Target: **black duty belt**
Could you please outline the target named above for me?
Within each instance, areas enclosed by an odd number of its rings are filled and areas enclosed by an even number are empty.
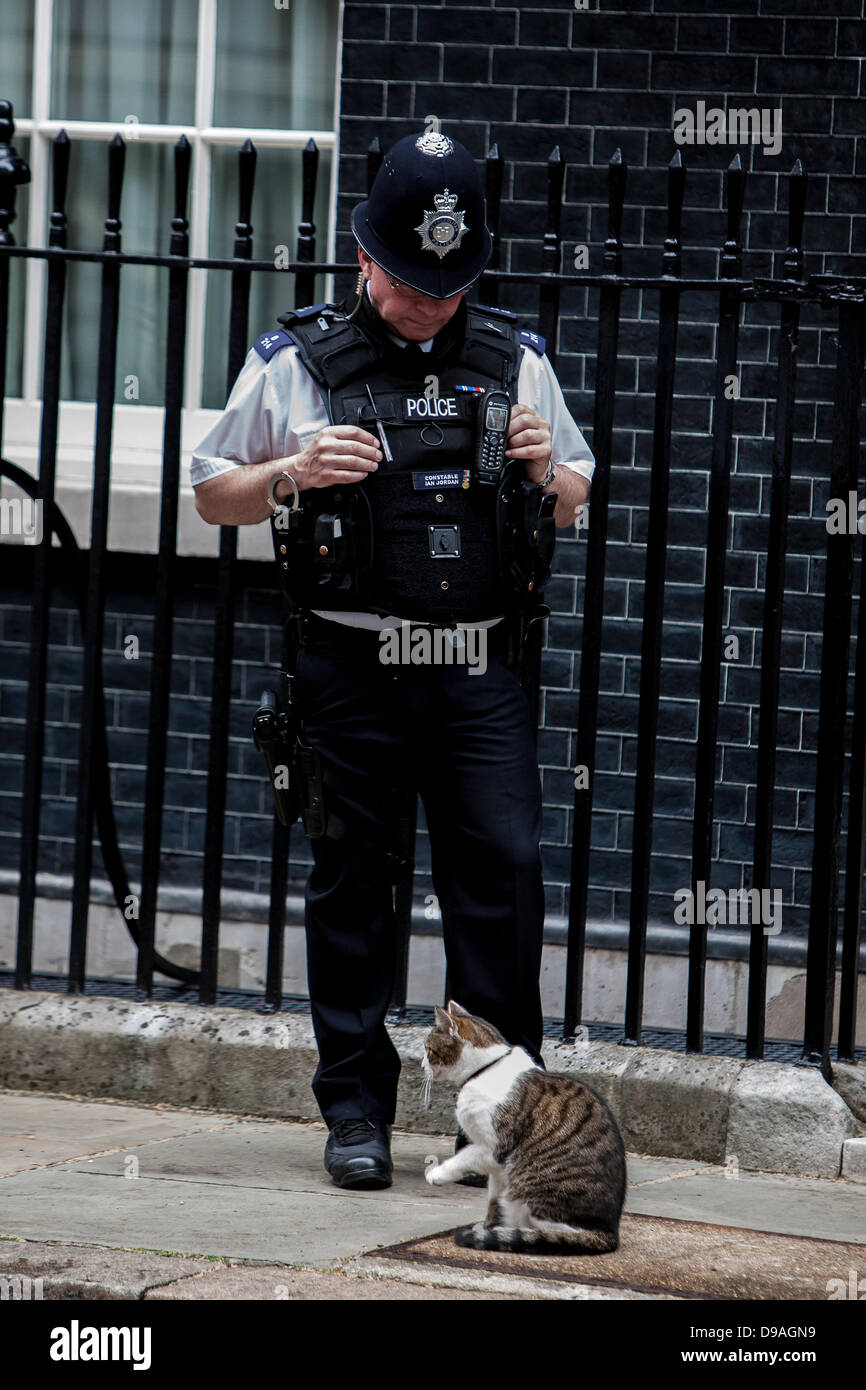
[[[375,652],[381,646],[382,630],[355,626],[322,618],[312,612],[304,620],[302,645],[313,647],[321,645],[334,646],[359,652]],[[486,630],[488,634],[487,640],[489,649],[494,650],[504,649],[507,645],[508,621],[503,620]],[[448,624],[407,622],[402,625],[408,628],[409,639],[416,630],[446,629]]]

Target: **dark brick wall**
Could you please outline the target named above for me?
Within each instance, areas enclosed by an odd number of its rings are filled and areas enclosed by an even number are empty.
[[[366,149],[374,134],[387,146],[421,127],[431,113],[480,160],[494,141],[507,161],[502,218],[504,270],[540,270],[548,153],[558,144],[567,167],[562,224],[564,269],[572,265],[575,245],[589,244],[590,271],[598,272],[607,228],[607,162],[618,147],[629,165],[624,226],[626,271],[657,274],[666,226],[666,166],[674,152],[674,111],[688,106],[782,108],[782,146],[774,157],[751,145],[737,147],[748,172],[743,228],[744,274],[768,274],[786,243],[786,175],[799,157],[809,173],[805,236],[806,272],[866,272],[866,206],[857,176],[866,170],[866,114],[860,60],[866,35],[862,0],[840,0],[829,17],[813,0],[639,0],[580,12],[570,0],[524,3],[371,4],[347,0],[344,25],[339,225],[366,190]],[[623,295],[609,539],[590,910],[601,918],[628,919],[642,604],[656,345],[656,298],[636,291]],[[692,292],[683,299],[676,392],[651,914],[671,922],[673,890],[688,883],[714,367],[716,298]],[[809,310],[802,333],[782,670],[773,885],[784,890],[785,928],[804,925],[809,894],[830,422],[835,341],[833,315]],[[767,543],[778,308],[751,307],[743,314],[724,628],[739,638],[739,659],[725,664],[719,736],[715,885],[748,886],[752,848],[763,584]],[[551,911],[566,911],[577,694],[584,544],[559,535],[544,674],[544,727],[540,742],[546,805],[544,854]],[[687,173],[683,225],[683,274],[713,276],[725,235],[723,172],[736,150],[725,144],[682,147]],[[557,344],[557,369],[570,408],[591,443],[597,314],[596,292],[577,289],[564,294]],[[538,309],[534,288],[510,291],[508,303],[531,325]],[[342,231],[339,255],[353,257],[353,240]]]
[[[201,887],[203,867],[214,610],[214,561],[183,558],[178,560],[166,786],[164,805],[162,885]],[[269,863],[261,848],[270,843],[271,799],[263,762],[250,737],[251,718],[263,689],[273,685],[280,660],[281,601],[272,587],[270,565],[240,562],[232,682],[231,737],[224,844],[224,887],[268,894]],[[112,556],[108,568],[103,667],[112,794],[119,841],[130,880],[140,882],[156,562],[154,556]],[[72,590],[61,581],[56,586],[50,633],[45,749],[46,753],[39,872],[69,875],[73,870],[83,656],[80,624]],[[0,763],[0,869],[17,869],[29,633],[29,585],[26,569],[16,590],[6,585],[2,609],[0,703],[6,756]],[[301,880],[311,859],[301,833],[297,834],[295,875]],[[138,638],[140,657],[129,660],[123,653],[130,635]],[[95,834],[94,874],[104,876],[99,840]]]

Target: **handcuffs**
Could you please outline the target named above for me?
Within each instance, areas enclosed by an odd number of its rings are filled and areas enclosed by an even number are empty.
[[[276,486],[283,480],[288,481],[292,487],[293,499],[289,510],[294,511],[298,510],[300,502],[299,489],[295,480],[289,472],[283,471],[272,478],[268,492],[268,500],[275,514],[281,509],[288,506],[288,502],[277,502],[275,495]]]

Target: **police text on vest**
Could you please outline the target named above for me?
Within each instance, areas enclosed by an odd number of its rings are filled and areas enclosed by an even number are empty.
[[[456,397],[430,396],[421,395],[416,397],[406,397],[404,404],[404,418],[409,419],[425,417],[430,418],[446,417],[457,418],[459,414]]]

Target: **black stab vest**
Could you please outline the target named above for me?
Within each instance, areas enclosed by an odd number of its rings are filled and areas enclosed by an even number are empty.
[[[557,499],[526,479],[523,462],[507,460],[499,484],[481,484],[474,468],[479,393],[456,390],[457,386],[505,388],[514,404],[521,349],[513,316],[481,306],[462,306],[434,341],[431,353],[408,352],[390,341],[378,316],[366,302],[351,321],[331,305],[281,316],[304,365],[322,389],[332,424],[354,424],[377,436],[371,392],[392,453],[363,483],[303,491],[298,511],[279,510],[271,523],[283,591],[293,608],[359,610],[429,622],[477,621],[536,608],[549,570],[555,536],[552,512]]]

